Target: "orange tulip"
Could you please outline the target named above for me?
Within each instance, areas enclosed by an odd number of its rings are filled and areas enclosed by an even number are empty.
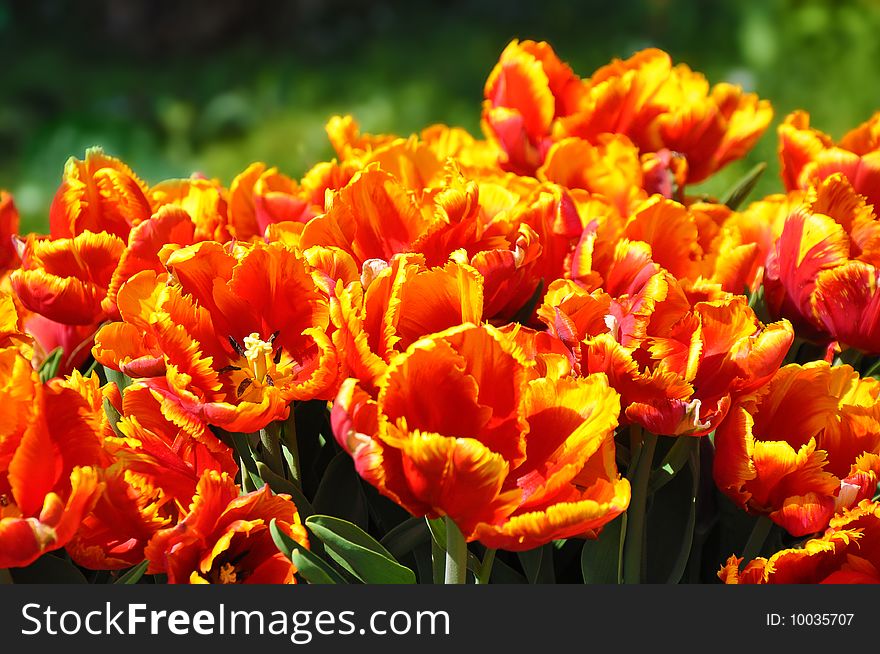
[[[160,404],[145,385],[135,384],[125,389],[122,405],[116,409],[123,415],[114,432],[104,439],[104,448],[111,462],[100,473],[105,489],[91,511],[84,519],[74,539],[67,544],[67,551],[79,565],[96,569],[117,569],[133,566],[144,560],[144,549],[151,537],[160,529],[174,525],[185,516],[202,474],[207,470],[214,470],[234,476],[238,469],[229,448],[216,439],[204,424],[192,421],[180,426],[173,424],[160,413]]]
[[[785,321],[765,326],[760,323],[744,297],[723,294],[721,298],[691,304],[678,283],[667,273],[658,271],[635,245],[623,243],[618,264],[610,272],[632,280],[622,291],[605,282],[611,293],[599,289],[590,293],[573,284],[553,284],[539,313],[552,332],[567,343],[578,359],[581,373],[606,372],[612,386],[621,394],[625,418],[657,434],[699,436],[711,432],[723,420],[733,399],[766,384],[781,363],[794,337],[790,325]]]
[[[108,324],[97,334],[93,354],[98,361],[143,381],[162,401],[162,411],[173,421],[192,418],[233,431],[252,432],[287,417],[289,404],[295,399],[329,398],[333,395],[338,373],[336,353],[326,332],[330,322],[327,300],[317,289],[306,261],[280,244],[223,245],[213,242],[204,242],[173,251],[164,262],[171,275],[166,278],[148,270],[137,274],[120,288],[116,299],[123,322]]]
[[[165,270],[158,255],[162,249],[193,244],[195,237],[195,227],[187,212],[178,206],[169,205],[161,208],[147,220],[142,222],[130,231],[126,248],[122,253],[110,281],[106,299],[101,302],[108,315],[114,316],[118,315],[115,303],[119,288],[135,274],[144,270],[150,270],[160,273]]]
[[[467,181],[460,175],[450,175],[445,186],[435,191],[430,198],[433,221],[412,246],[413,251],[424,254],[428,266],[440,266],[450,260],[473,267],[483,278],[484,313],[487,319],[499,324],[513,319],[535,292],[542,277],[550,269],[562,269],[562,259],[568,251],[572,235],[560,235],[565,245],[562,251],[549,243],[556,238],[554,217],[567,200],[580,232],[580,220],[562,189],[531,188],[526,199],[518,189],[509,188],[502,179],[486,178],[479,182]],[[548,229],[539,234],[538,229]],[[567,224],[563,231],[571,228]]]
[[[170,205],[181,208],[188,214],[195,226],[194,237],[196,241],[213,240],[224,242],[231,237],[228,212],[227,190],[222,187],[218,181],[205,179],[200,176],[195,175],[189,178],[165,180],[150,189],[148,195],[153,214],[166,206]]]
[[[577,138],[567,138],[556,142],[549,148],[543,164],[535,175],[540,179],[559,184],[565,187],[583,189],[604,197],[624,215],[628,214],[632,208],[648,196],[643,189],[643,173],[638,150],[625,135],[603,134],[596,139],[596,144]]]
[[[657,49],[646,49],[624,61],[616,60],[595,72],[587,82],[586,99],[581,101],[581,109],[560,120],[556,130],[556,136],[577,136],[594,142],[603,133],[614,133],[628,136],[642,152],[676,152],[686,165],[686,182],[700,182],[732,161],[745,155],[767,128],[772,118],[770,103],[731,84],[722,83],[710,88],[706,78],[683,64],[673,67],[669,55]]]
[[[402,255],[392,259],[390,265],[375,276],[366,289],[364,300],[364,324],[372,350],[387,361],[426,335],[467,322],[480,323],[483,311],[483,293],[481,276],[470,265],[451,262],[441,268],[427,269],[419,255]]]
[[[69,159],[65,166],[62,182],[55,196],[50,211],[50,229],[53,238],[72,238],[87,231],[95,233],[106,232],[122,239],[126,238],[131,228],[148,218],[152,213],[146,185],[120,160],[104,154],[100,148],[87,149],[85,160]]]
[[[412,243],[427,227],[428,220],[400,182],[374,164],[365,170],[356,174],[348,185],[339,191],[327,212],[309,222],[303,232],[301,245],[303,249],[316,245],[337,247],[351,254],[361,266],[367,259],[390,259],[394,254],[409,251]]]
[[[810,127],[810,115],[802,110],[788,115],[778,128],[779,144],[778,148],[783,182],[787,190],[804,189],[819,184],[833,174],[842,173],[857,192],[865,196],[870,204],[880,207],[880,116],[879,112],[863,124],[847,133],[836,145],[828,134]]]
[[[517,194],[494,182],[476,183],[467,181],[458,172],[451,172],[444,186],[424,191],[420,201],[396,178],[372,163],[332,198],[330,210],[307,223],[296,243],[304,250],[316,247],[335,248],[350,255],[358,268],[387,264],[396,255],[413,252],[422,253],[428,266],[441,266],[450,260],[473,267],[483,276],[487,318],[498,321],[510,320],[532,296],[539,282],[542,248],[539,235],[528,224],[532,208],[521,204]]]
[[[343,383],[330,417],[338,443],[351,455],[361,476],[414,515],[450,516],[469,540],[479,539],[488,546],[516,550],[530,549],[557,538],[594,536],[602,526],[624,511],[629,502],[629,485],[615,470],[613,433],[619,408],[617,396],[601,374],[583,378],[540,378],[513,341],[492,327],[464,324],[424,338],[393,360],[372,396],[352,378]],[[425,395],[424,384],[430,384],[433,392]]]
[[[877,290],[880,261],[880,223],[872,209],[841,175],[833,175],[806,193],[803,205],[792,212],[786,219],[780,236],[768,257],[765,275],[765,298],[771,312],[791,319],[806,338],[826,343],[833,341],[870,353],[880,352],[880,295]]]
[[[555,121],[572,113],[578,108],[584,88],[580,80],[567,65],[560,61],[549,45],[543,42],[513,40],[508,44],[485,83],[482,119],[483,131],[501,150],[501,165],[517,174],[530,175],[541,165],[552,142],[551,135]]]
[[[27,359],[14,346],[0,350],[0,398],[4,407],[0,435],[0,568],[27,566],[43,554],[65,546],[74,536],[82,520],[98,498],[102,490],[97,468],[102,462],[100,427],[103,414],[97,376],[85,380],[77,372],[68,380],[55,379],[44,388]]]
[[[21,268],[11,274],[11,284],[19,299],[26,308],[56,322],[69,325],[96,325],[108,316],[101,304],[106,298],[113,274],[125,247],[121,239],[106,232],[95,233],[84,230],[75,237],[52,240],[40,240],[33,235],[29,236],[24,247]]]
[[[349,179],[344,179],[346,171],[354,172],[376,162],[385,170],[404,182],[411,191],[420,192],[442,180],[447,159],[453,158],[462,169],[493,174],[499,173],[496,149],[486,141],[477,140],[464,129],[440,124],[434,124],[422,130],[419,134],[404,138],[389,134],[367,134],[361,132],[356,120],[351,116],[333,116],[324,128],[340,161],[338,166],[333,162],[318,165],[303,180],[303,188],[315,185],[309,184],[317,171],[332,171],[342,173],[338,178],[345,181],[327,187],[336,189],[341,188]]]
[[[202,584],[284,584],[295,583],[294,574],[297,568],[276,548],[269,531],[270,522],[274,519],[279,529],[308,549],[308,539],[296,507],[287,495],[274,495],[267,486],[242,496],[230,475],[208,469],[201,477],[189,511],[179,524],[158,531],[150,541],[145,551],[149,563],[148,574],[166,573],[170,584]]]
[[[779,371],[765,388],[745,399],[719,428],[715,435],[716,453],[714,473],[718,486],[738,504],[752,512],[766,515],[793,535],[801,536],[823,530],[834,513],[873,495],[880,473],[880,416],[875,406],[880,395],[880,383],[870,378],[862,378],[849,366],[830,367],[826,362],[813,362],[803,366],[789,365]]]
[[[323,196],[319,208],[312,204],[311,200],[295,181],[282,174],[275,168],[269,168],[260,161],[250,166],[233,180],[230,186],[228,207],[230,228],[233,237],[245,241],[264,237],[267,225],[288,221],[306,223],[323,209]]]
[[[772,555],[769,559],[759,558],[749,562],[742,568],[742,558],[732,556],[718,572],[719,579],[729,584],[880,584],[880,503],[864,500],[857,506],[834,517],[828,530],[821,536],[806,541],[802,546],[783,550]]]

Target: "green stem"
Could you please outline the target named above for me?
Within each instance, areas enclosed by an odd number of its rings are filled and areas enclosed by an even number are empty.
[[[487,548],[482,561],[479,574],[476,579],[476,583],[482,585],[488,584],[490,579],[493,566],[496,554],[496,549],[491,548]]]
[[[624,546],[623,569],[623,581],[627,584],[636,584],[642,582],[642,571],[648,487],[657,439],[656,435],[644,431],[638,459],[634,464],[635,469],[631,479],[632,487],[632,494],[627,514],[627,527]]]
[[[743,558],[745,562],[749,562],[758,557],[765,542],[774,524],[770,518],[766,516],[761,516],[757,520],[747,541],[743,551]]]
[[[289,417],[284,423],[281,433],[280,441],[283,446],[282,449],[283,456],[287,463],[291,479],[297,486],[301,487],[301,477],[300,460],[298,448],[298,442],[293,405],[291,405]]]
[[[10,584],[14,584],[14,582],[9,569],[0,569],[0,585]]]
[[[452,519],[447,516],[445,521],[446,523],[446,561],[445,584],[464,584],[466,580],[467,566],[467,546],[463,535],[461,531]]]
[[[432,579],[434,584],[440,584],[444,583],[445,571],[445,552],[442,546],[432,537],[431,539],[432,557]]]
[[[284,471],[280,439],[281,429],[280,425],[277,421],[269,424],[259,432],[260,440],[262,445],[263,461],[276,474],[280,476],[284,476]]]

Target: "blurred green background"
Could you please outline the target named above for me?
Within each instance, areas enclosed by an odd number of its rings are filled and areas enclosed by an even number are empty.
[[[0,0],[0,52],[4,63],[0,86],[0,187],[12,190],[24,218],[23,231],[46,229],[48,207],[67,158],[97,144],[128,162],[149,183],[199,170],[227,182],[253,160],[263,160],[298,178],[314,162],[332,156],[322,126],[333,113],[352,113],[367,131],[409,133],[437,121],[460,125],[478,134],[482,85],[503,47],[513,37],[548,40],[582,77],[611,59],[650,45],[659,46],[715,81],[734,81],[774,102],[777,120],[799,106],[810,110],[815,125],[838,137],[880,108],[880,3],[870,0],[765,0],[760,2],[651,0],[514,3],[509,0],[431,0],[424,2],[331,0],[175,2]],[[768,132],[748,160],[731,167],[703,187],[710,192],[720,192],[757,160],[772,163],[757,193],[778,191],[774,131]]]

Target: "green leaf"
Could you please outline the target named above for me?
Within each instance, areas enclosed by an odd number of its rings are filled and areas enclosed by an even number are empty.
[[[16,584],[39,584],[50,583],[73,584],[84,584],[88,583],[82,572],[70,561],[53,554],[45,554],[29,566],[10,570],[13,579]]]
[[[691,448],[689,459],[689,467],[692,479],[691,494],[693,498],[689,508],[688,521],[684,531],[678,557],[675,562],[667,580],[668,584],[679,584],[686,570],[694,542],[694,535],[696,524],[697,506],[700,478],[700,461],[699,438],[696,445]]]
[[[528,583],[533,584],[554,582],[553,547],[552,542],[545,545],[528,551],[518,552],[518,557],[523,567]]]
[[[108,422],[118,438],[123,438],[124,434],[120,430],[118,426],[121,416],[117,410],[111,403],[109,399],[105,398],[103,400],[103,406],[104,412],[108,419]]]
[[[269,484],[271,490],[277,494],[282,493],[290,495],[292,500],[296,506],[301,518],[305,519],[315,513],[315,509],[295,483],[280,476],[271,471],[267,465],[262,462],[256,462],[255,464],[258,475],[264,482]]]
[[[351,456],[345,452],[340,452],[333,459],[325,471],[314,497],[313,504],[317,513],[335,516],[348,521],[362,528],[366,528],[368,524],[369,514],[359,475],[356,471]]]
[[[120,393],[121,393],[133,382],[128,376],[121,372],[108,367],[104,366],[104,371],[107,381],[115,383]]]
[[[240,459],[243,492],[249,492],[261,488],[265,482],[260,475],[256,460],[247,434],[236,432],[228,432],[233,442],[234,448]]]
[[[732,186],[720,199],[719,203],[725,205],[735,211],[741,205],[754,189],[757,183],[767,168],[767,163],[761,162],[756,165]]]
[[[490,579],[490,583],[497,584],[524,584],[528,583],[525,577],[512,567],[507,564],[497,556],[494,562]]]
[[[145,560],[139,564],[129,569],[114,582],[116,584],[130,585],[137,584],[138,582],[143,576],[148,567],[149,562]]]
[[[398,525],[390,531],[379,542],[397,559],[411,553],[420,546],[429,542],[430,532],[425,521],[421,518],[411,517]]]
[[[324,544],[329,556],[346,570],[365,583],[386,584],[398,583],[403,584],[415,584],[415,575],[413,571],[397,562],[388,550],[356,525],[341,519],[325,515],[316,515],[306,519],[306,525]]]
[[[276,520],[272,519],[270,523],[270,533],[276,546],[297,568],[297,574],[311,584],[319,585],[334,584],[347,584],[346,580],[328,564],[282,531],[276,524]]]
[[[59,346],[54,349],[48,355],[39,368],[39,376],[41,383],[45,384],[47,382],[58,375],[58,371],[64,353],[63,348]]]
[[[678,437],[674,439],[674,443],[663,459],[658,469],[651,472],[647,494],[652,495],[675,477],[688,462],[694,448],[698,447],[699,439],[688,437]]]
[[[585,584],[618,584],[618,573],[620,562],[622,537],[623,517],[619,516],[605,526],[597,539],[585,541],[581,553],[581,570]]]
[[[652,583],[678,583],[687,567],[687,562],[691,552],[696,521],[696,505],[699,486],[699,438],[681,437],[689,440],[689,457],[688,474],[679,474],[654,494],[647,517],[647,530],[650,535],[645,551],[647,559],[647,582]]]

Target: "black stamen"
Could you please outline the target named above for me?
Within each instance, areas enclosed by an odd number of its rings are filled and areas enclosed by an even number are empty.
[[[265,383],[269,386],[273,387],[275,386],[274,381],[271,376],[267,373],[265,377]]]
[[[241,368],[237,366],[233,365],[228,365],[223,367],[218,370],[218,374],[222,374],[241,370]]]
[[[233,348],[240,356],[244,357],[246,356],[244,347],[240,344],[238,342],[234,337],[228,335],[228,341]]]
[[[279,348],[275,353],[273,357],[273,362],[276,366],[280,363],[282,352],[281,348]]]
[[[249,378],[245,378],[239,385],[237,389],[237,397],[241,398],[241,395],[249,388],[253,381]]]
[[[269,338],[268,340],[268,344],[272,345],[278,336],[280,332],[280,330],[276,330]]]

